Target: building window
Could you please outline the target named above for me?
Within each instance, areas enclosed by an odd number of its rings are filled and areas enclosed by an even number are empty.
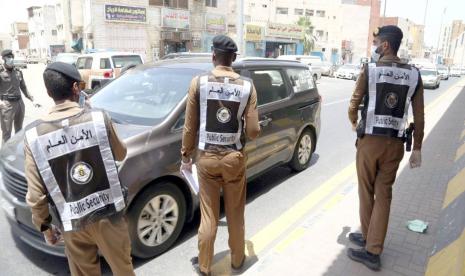
[[[206,6],[209,7],[215,7],[216,9],[217,5],[217,0],[206,0]]]
[[[316,11],[316,16],[321,17],[325,17],[325,11],[319,10]]]
[[[288,8],[284,8],[278,7],[276,9],[276,14],[280,14],[287,15],[288,13]]]
[[[41,32],[41,36],[44,36],[45,32],[42,30]]]
[[[149,5],[158,6],[163,6],[163,0],[149,0]]]
[[[251,8],[252,7],[255,7],[255,3],[250,3]]]
[[[57,30],[52,30],[52,36],[57,36]]]
[[[316,32],[316,36],[319,38],[323,38],[324,34],[324,31],[320,30],[317,30]]]
[[[166,7],[173,8],[177,8],[188,9],[188,0],[163,0],[163,6]],[[158,3],[162,1],[152,1]]]
[[[305,11],[305,15],[308,16],[314,16],[314,10],[310,10],[306,9]]]
[[[267,8],[267,5],[266,4],[262,4],[263,9],[264,8]]]
[[[303,9],[295,9],[294,14],[297,15],[303,15]]]

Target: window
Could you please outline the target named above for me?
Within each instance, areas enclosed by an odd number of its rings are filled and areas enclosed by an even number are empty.
[[[41,32],[41,36],[44,36],[45,32],[42,30]]]
[[[266,4],[262,4],[263,9],[264,8],[267,8],[267,5]]]
[[[297,15],[303,15],[303,9],[295,9],[294,14]]]
[[[278,7],[276,9],[276,14],[280,14],[287,15],[288,13],[288,8],[284,8]]]
[[[314,10],[310,10],[306,9],[305,11],[305,15],[308,16],[314,16]]]
[[[84,69],[91,69],[92,67],[93,58],[89,57],[87,58],[86,58],[85,62]]]
[[[76,65],[77,69],[84,69],[85,65],[85,62],[86,58],[78,58],[77,63],[76,61]]]
[[[288,93],[281,74],[280,70],[265,70],[261,71],[251,71],[251,77],[257,92],[258,105],[262,105],[284,99],[288,97]]]
[[[173,130],[182,130],[184,126],[185,120],[185,112],[183,112],[180,116],[178,120],[173,127]]]
[[[52,36],[57,36],[57,30],[52,30],[51,34],[52,32]]]
[[[149,0],[149,5],[158,6],[163,6],[163,0]]]
[[[217,0],[206,0],[206,6],[209,7],[215,7],[216,9],[217,5]]]
[[[109,59],[107,58],[103,58],[101,59],[100,60],[100,69],[111,69],[111,64]]]
[[[255,3],[250,3],[251,8],[252,7],[255,7]]]
[[[316,11],[316,16],[321,17],[325,17],[325,11],[319,10]]]
[[[163,0],[163,6],[173,8],[180,8],[187,9],[188,7],[188,0]],[[215,0],[214,0],[215,2],[217,1]]]
[[[319,38],[323,38],[324,34],[324,31],[320,30],[317,30],[316,32],[316,36]]]
[[[142,61],[140,56],[138,55],[129,55],[127,56],[113,56],[112,59],[113,63],[115,68],[122,68],[131,64],[136,64],[134,65],[142,64]]]
[[[294,93],[298,93],[302,92],[307,91],[314,88],[314,81],[311,74],[309,70],[305,69],[295,68],[293,69],[287,69],[286,72],[289,77],[290,80],[294,91]]]

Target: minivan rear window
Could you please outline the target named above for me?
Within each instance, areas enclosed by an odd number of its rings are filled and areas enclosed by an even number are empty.
[[[142,60],[140,56],[138,55],[126,55],[124,56],[113,56],[112,59],[113,63],[115,68],[122,68],[128,65],[133,64],[137,65],[142,64]]]

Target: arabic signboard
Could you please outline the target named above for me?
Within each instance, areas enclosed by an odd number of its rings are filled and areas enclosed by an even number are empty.
[[[147,13],[146,8],[143,7],[125,6],[109,4],[105,4],[105,17],[106,21],[124,22],[137,23],[146,23],[147,17]]]
[[[270,22],[267,27],[267,31],[266,36],[290,38],[301,39],[302,39],[303,35],[303,29],[301,26],[295,25],[290,25]]]
[[[224,15],[210,14],[206,14],[205,21],[206,30],[209,32],[225,33],[226,31],[226,19]]]
[[[263,39],[262,32],[262,28],[261,26],[253,25],[246,25],[246,29],[245,40],[248,41],[262,41]]]
[[[187,10],[180,10],[164,8],[162,10],[162,26],[164,27],[182,29],[189,29],[190,21],[190,12]]]

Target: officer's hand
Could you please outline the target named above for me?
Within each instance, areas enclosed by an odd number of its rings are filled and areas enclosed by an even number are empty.
[[[54,245],[63,240],[62,234],[59,228],[54,225],[50,225],[52,226],[47,230],[43,232],[44,237],[47,244],[50,245]]]
[[[421,166],[422,159],[421,156],[421,151],[419,150],[413,150],[410,157],[409,161],[410,165],[410,168],[417,168]]]
[[[40,108],[42,105],[36,102],[33,102],[33,106],[37,108]]]
[[[34,102],[34,98],[31,94],[31,96],[29,96],[29,100],[32,102]]]
[[[0,109],[5,107],[6,106],[5,102],[0,100]]]
[[[191,173],[192,173],[192,160],[188,160],[190,161],[186,163],[182,161],[181,162],[180,170],[181,174],[183,174],[182,171],[185,170]]]

